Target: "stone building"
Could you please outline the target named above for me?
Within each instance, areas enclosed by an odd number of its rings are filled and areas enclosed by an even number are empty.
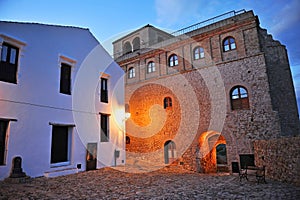
[[[127,161],[133,160],[134,163],[143,163],[150,166],[163,166],[171,163],[181,165],[187,169],[204,172],[231,171],[238,162],[241,166],[246,163],[250,164],[255,162],[253,144],[254,140],[266,140],[299,135],[299,121],[294,89],[286,48],[278,41],[274,40],[267,30],[260,27],[258,17],[251,11],[242,10],[237,12],[233,11],[191,26],[170,34],[149,25],[143,27],[113,42],[114,52],[114,58],[126,73],[125,82],[125,101],[127,112],[131,112],[131,117],[126,123],[126,139]]]

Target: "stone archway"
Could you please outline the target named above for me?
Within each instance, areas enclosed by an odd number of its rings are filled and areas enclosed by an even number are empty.
[[[215,173],[218,171],[228,171],[227,160],[226,144],[226,140],[224,136],[217,132],[213,131],[209,131],[201,134],[199,138],[199,149],[200,147],[199,155],[200,159],[201,171],[205,173]],[[225,151],[225,156],[224,154]]]

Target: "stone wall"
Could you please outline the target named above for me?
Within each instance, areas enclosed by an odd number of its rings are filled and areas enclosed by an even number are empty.
[[[266,141],[267,140],[259,140],[254,142],[255,163],[257,166],[261,166],[266,165],[266,177],[280,181],[296,184],[296,185],[300,186],[300,137],[290,137],[288,138],[282,138],[270,140]]]
[[[262,50],[265,54],[265,57],[267,65],[267,73],[269,82],[270,94],[272,102],[273,110],[278,112],[281,129],[281,136],[295,136],[300,135],[299,118],[296,99],[295,92],[293,84],[291,71],[289,65],[287,51],[284,45],[283,45],[278,41],[274,40],[271,35],[267,33],[267,30],[259,28],[258,31]]]
[[[201,160],[202,172],[213,172],[217,170],[215,155],[215,146],[209,142],[213,138],[222,137],[226,145],[227,159],[227,168],[231,170],[231,162],[239,162],[239,154],[254,154],[253,142],[257,140],[268,140],[278,138],[284,129],[279,125],[289,124],[294,118],[285,121],[286,112],[282,110],[284,104],[290,104],[288,99],[282,104],[280,104],[280,110],[274,108],[274,97],[270,91],[282,91],[281,87],[269,87],[277,84],[275,79],[270,77],[269,69],[271,68],[268,56],[278,57],[282,52],[263,52],[269,50],[261,46],[267,44],[261,35],[257,17],[251,12],[246,12],[240,20],[227,19],[225,24],[215,24],[216,28],[207,30],[205,27],[193,32],[186,38],[182,37],[175,42],[162,47],[134,52],[128,57],[118,57],[118,63],[126,72],[131,67],[135,67],[136,77],[126,78],[125,101],[130,106],[131,119],[126,122],[126,136],[130,138],[130,144],[126,144],[126,150],[136,158],[164,164],[164,156],[169,154],[164,149],[166,142],[172,140],[176,145],[176,157],[181,165],[188,170],[198,171],[199,160]],[[248,91],[249,109],[231,109],[231,90],[240,85]],[[235,38],[236,48],[226,52],[222,50],[222,41],[229,36]],[[204,48],[204,58],[194,60],[193,51],[198,46]],[[174,100],[172,109],[163,109],[163,99],[168,96]],[[173,54],[178,55],[178,66],[168,67],[168,59]],[[147,64],[151,61],[155,63],[155,72],[147,73]],[[279,49],[284,48],[279,42],[275,42]],[[289,91],[293,90],[292,85],[287,85]],[[285,63],[288,63],[287,57],[282,57]],[[296,113],[289,107],[288,112]],[[277,72],[273,75],[280,76]],[[291,94],[290,100],[294,101]],[[273,42],[269,38],[267,42]]]

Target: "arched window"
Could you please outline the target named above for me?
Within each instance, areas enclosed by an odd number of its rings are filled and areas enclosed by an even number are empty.
[[[164,109],[169,108],[167,107],[172,107],[172,101],[171,97],[165,97],[164,100]]]
[[[224,52],[236,49],[235,39],[232,37],[228,37],[224,39],[223,44],[223,50]]]
[[[176,146],[174,142],[170,140],[166,142],[165,141],[164,148],[164,152],[165,164],[170,164],[176,160],[177,155],[176,150]]]
[[[178,64],[178,58],[176,54],[172,54],[169,58],[169,66],[171,67],[179,65]]]
[[[123,54],[127,54],[132,52],[132,47],[130,43],[128,42],[126,42],[123,47]]]
[[[193,53],[194,56],[194,60],[201,59],[199,58],[204,58],[204,49],[203,48],[198,46],[199,47],[194,48],[194,52],[193,50],[194,54]]]
[[[155,63],[152,61],[150,61],[147,66],[147,72],[150,73],[155,71]]]
[[[245,109],[249,109],[249,101],[247,89],[241,86],[237,86],[233,88],[232,88],[230,93],[231,99],[231,106],[232,110],[238,110]]]
[[[140,39],[141,38],[137,37],[133,40],[132,44],[133,42],[133,51],[139,50],[140,48]]]
[[[135,77],[135,70],[132,66],[130,69],[129,67],[128,74],[128,78],[130,79]]]
[[[128,136],[126,136],[126,144],[130,144],[130,137]]]

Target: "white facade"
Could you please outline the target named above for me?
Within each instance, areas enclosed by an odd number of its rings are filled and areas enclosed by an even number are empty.
[[[73,173],[86,170],[88,154],[86,148],[90,142],[98,150],[90,153],[97,156],[96,168],[107,166],[121,165],[125,163],[124,124],[125,119],[124,102],[124,87],[123,70],[112,59],[90,32],[86,29],[72,27],[26,23],[0,22],[0,47],[1,57],[0,73],[3,73],[1,67],[6,59],[4,55],[9,54],[8,60],[17,55],[17,74],[15,83],[0,80],[0,123],[2,123],[2,164],[0,161],[0,180],[10,176],[13,159],[19,155],[22,159],[22,169],[30,177],[44,176],[48,177]],[[62,65],[67,65],[71,69],[70,86],[70,94],[61,92]],[[101,143],[101,115],[105,115],[107,120],[107,128],[108,140]],[[108,95],[107,103],[101,101],[101,77],[106,80],[105,88]],[[18,50],[19,54],[13,55],[12,51],[7,51],[7,47],[11,45]],[[58,135],[61,131],[66,137]],[[115,157],[115,149],[119,155]],[[62,153],[56,153],[61,149]],[[60,144],[60,140],[65,141]]]

